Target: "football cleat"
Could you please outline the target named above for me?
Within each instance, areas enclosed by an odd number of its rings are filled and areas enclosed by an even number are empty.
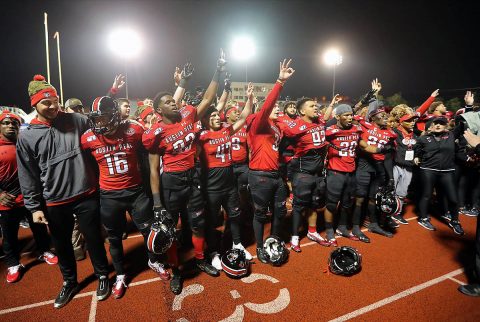
[[[155,272],[159,275],[160,279],[164,281],[168,281],[170,278],[170,273],[165,268],[163,264],[158,262],[154,262],[154,263],[149,260],[148,262],[148,266]]]
[[[125,292],[127,287],[126,282],[126,276],[124,275],[117,275],[116,280],[116,281],[113,286],[112,291],[112,295],[115,299],[119,299],[123,296]]]
[[[38,257],[38,260],[42,261],[50,265],[53,265],[58,264],[58,257],[51,252],[50,251],[46,251]]]
[[[307,234],[307,238],[321,245],[322,246],[329,247],[330,245],[330,243],[321,236],[318,232],[313,232],[315,233],[308,232]]]
[[[14,283],[20,280],[23,274],[24,269],[25,267],[21,264],[13,266],[9,267],[8,266],[6,279],[8,283]]]

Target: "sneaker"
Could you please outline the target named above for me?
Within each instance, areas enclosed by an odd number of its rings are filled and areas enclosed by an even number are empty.
[[[54,302],[54,308],[58,309],[61,308],[67,304],[73,297],[78,290],[78,283],[74,282],[63,282],[63,285],[61,290]]]
[[[473,217],[478,217],[480,213],[480,210],[478,208],[474,207],[473,206],[470,210],[465,213],[465,215]]]
[[[178,270],[173,272],[172,278],[170,281],[170,288],[172,292],[176,295],[177,295],[181,294],[183,287],[183,280],[180,271],[179,272]]]
[[[449,227],[458,235],[464,235],[465,233],[459,221],[457,220],[451,220],[448,224]]]
[[[231,248],[242,250],[244,253],[247,260],[249,261],[253,259],[253,257],[250,252],[247,251],[241,243],[237,244],[233,244],[233,247]]]
[[[468,285],[463,285],[458,288],[459,291],[464,294],[469,296],[480,297],[480,284],[466,284]]]
[[[394,237],[392,236],[394,235],[390,232],[386,231],[379,226],[379,225],[375,223],[376,224],[371,223],[369,226],[368,231],[390,238]]]
[[[155,272],[159,275],[160,279],[164,281],[168,281],[170,278],[170,273],[165,268],[163,264],[159,262],[154,262],[154,263],[149,260],[148,262],[148,266]]]
[[[387,229],[390,228],[390,229],[394,229],[399,228],[399,224],[395,221],[389,216],[390,217],[386,217],[385,221],[385,225]]]
[[[394,215],[390,217],[395,221],[395,222],[399,224],[408,225],[408,221],[403,218],[399,213],[398,215]]]
[[[46,251],[38,257],[38,260],[45,262],[50,265],[54,265],[58,264],[58,258],[56,255],[49,251]]]
[[[434,231],[437,229],[431,224],[430,219],[426,218],[424,219],[420,219],[417,223],[423,227],[428,230]]]
[[[14,283],[20,280],[23,274],[24,269],[25,267],[21,264],[13,266],[9,267],[8,266],[6,279],[8,283]]]
[[[307,234],[307,238],[315,242],[316,242],[322,246],[329,247],[331,244],[321,236],[318,232],[313,232],[315,233],[308,232]]]
[[[115,299],[119,299],[123,296],[125,292],[127,287],[126,282],[126,276],[124,275],[117,275],[116,280],[116,281],[113,286],[112,291],[112,295]]]
[[[342,237],[347,238],[354,241],[359,241],[359,238],[350,232],[348,231],[343,231],[337,228],[335,232],[337,236],[341,236]]]
[[[25,219],[24,219],[20,221],[19,225],[21,228],[25,228],[26,229],[30,228],[29,222]]]
[[[220,272],[213,266],[203,259],[196,259],[196,265],[200,270],[213,277],[218,277],[220,274]]]
[[[360,241],[366,243],[370,243],[370,241],[369,237],[365,235],[362,231],[357,232],[359,233],[354,234],[358,239]]]
[[[220,271],[222,270],[222,267],[220,257],[218,253],[215,253],[212,257],[212,261],[211,263],[213,267]]]
[[[263,248],[257,248],[257,257],[261,262],[265,264],[269,264],[270,263],[269,258],[269,256]]]
[[[106,299],[109,295],[111,291],[110,288],[110,283],[108,279],[108,276],[104,275],[103,275],[99,277],[98,282],[97,288],[96,292],[97,300],[101,301]]]
[[[446,213],[442,215],[441,214],[441,218],[445,220],[446,222],[450,222],[452,220],[452,216],[451,216],[450,212],[448,212]]]
[[[335,238],[331,238],[333,239],[328,240],[329,245],[336,247],[338,247],[338,244],[336,239]]]

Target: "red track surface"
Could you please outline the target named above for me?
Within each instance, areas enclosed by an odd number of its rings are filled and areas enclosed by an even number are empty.
[[[301,321],[310,320],[321,321],[353,319],[363,321],[480,321],[480,298],[467,297],[457,291],[458,284],[468,280],[462,269],[472,261],[476,218],[461,216],[461,220],[467,235],[459,238],[445,225],[434,219],[432,223],[439,229],[435,232],[430,232],[420,227],[410,212],[405,218],[412,218],[409,225],[400,227],[393,239],[367,233],[372,239],[371,245],[339,238],[339,245],[350,245],[359,249],[363,256],[363,271],[350,278],[324,273],[330,249],[311,243],[307,239],[303,239],[302,253],[291,253],[289,262],[280,268],[262,264],[257,259],[252,266],[250,278],[245,280],[231,280],[223,274],[218,279],[201,274],[187,279],[184,284],[184,292],[190,295],[176,297],[170,292],[168,284],[159,280],[153,271],[148,269],[141,239],[134,233],[124,243],[132,277],[125,296],[119,300],[111,298],[97,303],[94,293],[96,285],[89,260],[78,262],[80,282],[87,279],[81,292],[64,308],[55,311],[52,303],[61,285],[61,276],[57,267],[40,264],[26,254],[21,261],[30,267],[19,284],[8,284],[3,279],[0,291],[0,321],[176,321],[183,318],[189,321],[217,321],[231,317],[230,321]],[[30,240],[29,230],[21,229],[25,244]],[[5,264],[0,264],[0,271],[5,272]],[[249,250],[255,253],[252,245]]]

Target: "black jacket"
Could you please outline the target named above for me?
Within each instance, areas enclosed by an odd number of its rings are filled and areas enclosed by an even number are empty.
[[[405,160],[406,150],[415,150],[415,146],[416,146],[419,138],[414,132],[410,138],[405,138],[404,134],[401,130],[397,129],[392,129],[397,135],[395,142],[395,154],[394,161],[395,165],[397,165],[407,169],[412,169],[415,165],[413,160]]]
[[[422,169],[440,171],[455,171],[455,149],[456,151],[455,137],[453,132],[446,132],[436,137],[432,134],[428,134],[419,137],[418,141],[415,147],[415,156],[420,159],[419,167]]]

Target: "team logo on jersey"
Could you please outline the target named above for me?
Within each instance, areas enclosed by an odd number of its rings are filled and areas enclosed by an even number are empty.
[[[331,131],[332,133],[336,133],[339,132],[339,129],[332,129]]]
[[[158,128],[154,131],[154,134],[155,136],[161,133],[162,132],[162,128],[160,127]]]
[[[302,131],[306,129],[308,127],[305,125],[301,125],[303,126],[300,126],[299,130]]]
[[[131,136],[135,134],[135,130],[134,129],[129,127],[130,128],[127,128],[124,132],[126,135]]]
[[[416,140],[412,138],[413,139],[404,138],[402,141],[403,144],[406,145],[414,145],[416,144]]]
[[[90,136],[87,137],[87,142],[91,142],[96,140],[98,138],[94,135]]]

